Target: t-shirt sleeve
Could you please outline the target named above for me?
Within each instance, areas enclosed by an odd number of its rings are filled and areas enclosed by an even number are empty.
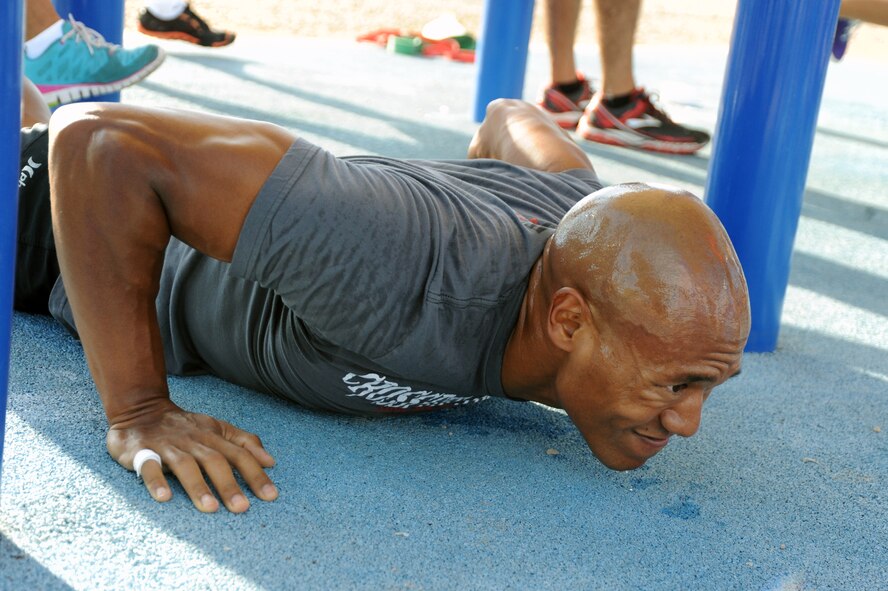
[[[286,305],[308,324],[313,332],[323,338],[375,356],[397,346],[410,326],[412,307],[408,303],[421,297],[425,277],[430,267],[432,231],[437,219],[429,191],[407,173],[394,173],[385,167],[353,163],[336,157],[304,141],[297,141],[261,190],[247,218],[233,258],[231,273],[257,282],[279,294]]]

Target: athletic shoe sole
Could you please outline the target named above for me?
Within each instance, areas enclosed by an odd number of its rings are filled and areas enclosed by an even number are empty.
[[[96,84],[50,85],[37,85],[48,105],[52,107],[119,91],[140,81],[159,67],[165,58],[165,52],[158,47],[158,53],[155,59],[141,69],[127,77],[116,81]]]
[[[188,42],[197,45],[208,47],[222,47],[230,44],[235,40],[234,36],[218,42],[207,44],[202,44],[199,38],[184,32],[178,31],[155,31],[146,28],[140,23],[137,28],[140,33],[157,38],[169,40],[176,40]]]
[[[570,112],[553,112],[540,105],[536,105],[542,110],[561,128],[570,130],[576,128],[584,113],[578,111]]]
[[[583,116],[577,127],[577,133],[586,140],[605,144],[638,149],[662,153],[687,155],[696,153],[709,142],[673,142],[654,139],[635,132],[613,129],[603,129],[590,125],[587,118]]]

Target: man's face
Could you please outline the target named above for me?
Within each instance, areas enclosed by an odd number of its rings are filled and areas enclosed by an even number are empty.
[[[684,327],[668,339],[657,338],[626,325],[594,334],[586,327],[587,334],[578,335],[577,347],[571,353],[566,365],[558,375],[556,387],[563,407],[582,433],[593,453],[609,468],[620,470],[635,469],[665,447],[673,434],[689,438],[699,429],[702,406],[714,388],[739,372],[746,334],[714,338],[710,327],[698,325]]]

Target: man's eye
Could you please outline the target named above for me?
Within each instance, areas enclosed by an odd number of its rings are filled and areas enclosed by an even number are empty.
[[[677,393],[685,389],[689,385],[685,384],[677,384],[679,385],[674,385],[669,387],[670,391],[674,393]]]

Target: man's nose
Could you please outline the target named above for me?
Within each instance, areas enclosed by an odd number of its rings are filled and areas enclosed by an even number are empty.
[[[692,437],[700,427],[702,408],[705,398],[703,389],[696,389],[689,393],[677,404],[663,411],[660,418],[663,428],[671,433],[684,437]]]

